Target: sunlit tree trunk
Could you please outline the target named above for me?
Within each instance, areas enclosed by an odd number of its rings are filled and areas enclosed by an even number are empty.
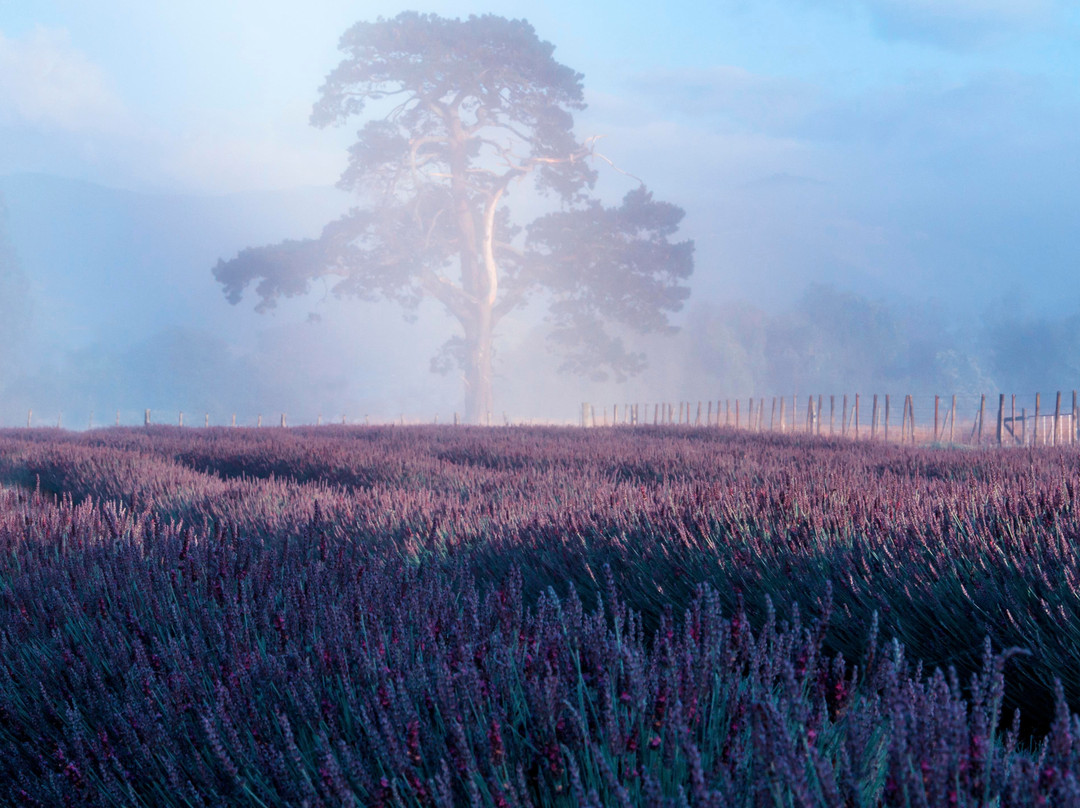
[[[474,424],[487,423],[487,419],[493,408],[492,383],[492,307],[482,303],[477,306],[475,315],[471,321],[465,323],[466,360],[465,375],[465,400],[466,422]]]
[[[459,254],[462,290],[469,303],[469,315],[462,319],[465,335],[465,400],[466,422],[474,424],[486,424],[493,409],[492,378],[492,350],[495,301],[498,287],[498,268],[493,255],[494,214],[503,191],[493,192],[484,208],[483,216],[475,217],[474,207],[469,198],[468,154],[469,136],[464,130],[456,107],[452,107],[445,112],[449,135],[450,167],[451,171],[450,186],[454,197],[459,236]]]

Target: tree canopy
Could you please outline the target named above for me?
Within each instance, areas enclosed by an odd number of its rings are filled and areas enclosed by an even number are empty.
[[[310,119],[318,127],[342,125],[357,117],[365,118],[338,186],[355,194],[360,204],[326,227],[320,237],[245,250],[213,271],[234,304],[253,283],[260,311],[273,307],[279,298],[306,294],[315,278],[331,278],[336,296],[369,300],[392,300],[411,310],[427,297],[439,301],[462,327],[433,362],[435,369],[461,368],[465,382],[466,418],[476,422],[492,410],[492,355],[496,325],[509,313],[532,303],[546,305],[553,345],[565,355],[564,368],[597,376],[613,373],[620,377],[641,369],[644,358],[627,350],[610,326],[642,332],[669,328],[667,314],[678,310],[690,292],[682,283],[693,270],[693,242],[672,240],[685,213],[675,205],[655,200],[643,184],[627,192],[618,206],[607,206],[592,194],[598,178],[596,138],[581,140],[574,134],[573,112],[584,109],[582,75],[553,59],[554,46],[539,39],[529,23],[488,14],[460,20],[407,11],[389,20],[356,23],[339,41],[345,58],[327,77]],[[518,223],[514,202],[531,198],[547,209],[525,224]]]

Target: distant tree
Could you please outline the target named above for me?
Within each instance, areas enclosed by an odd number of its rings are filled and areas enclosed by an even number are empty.
[[[1017,311],[994,312],[988,315],[983,334],[992,370],[1002,388],[1024,391],[1054,390],[1080,377],[1080,313],[1056,317],[1044,315],[1040,316],[1021,310]]]
[[[315,278],[335,278],[335,295],[366,300],[388,299],[412,310],[426,297],[438,301],[462,328],[432,361],[433,370],[462,369],[465,383],[466,419],[476,423],[492,410],[492,342],[497,324],[509,313],[535,300],[546,304],[553,343],[566,356],[562,368],[602,378],[612,372],[619,378],[643,368],[643,356],[630,352],[609,330],[612,323],[641,333],[669,328],[667,313],[679,310],[689,291],[680,283],[693,273],[693,242],[671,242],[685,213],[677,206],[656,200],[643,185],[627,193],[619,206],[608,207],[591,195],[596,180],[594,139],[581,141],[573,134],[573,111],[584,109],[581,75],[553,59],[554,46],[539,39],[528,22],[487,15],[460,20],[407,12],[392,19],[354,24],[339,41],[346,58],[328,75],[310,120],[318,127],[340,124],[370,109],[338,186],[358,195],[364,204],[326,226],[320,238],[244,250],[213,270],[233,304],[253,282],[262,312],[282,297],[304,295]],[[529,195],[548,199],[548,210],[523,227],[513,219],[508,200]]]

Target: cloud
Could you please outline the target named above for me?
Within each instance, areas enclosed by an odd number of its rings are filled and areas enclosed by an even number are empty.
[[[788,299],[808,276],[867,294],[887,296],[924,288],[972,312],[1030,268],[1038,268],[1038,305],[1054,310],[1074,301],[1051,291],[1068,281],[1068,266],[1075,266],[1077,250],[1067,213],[1078,196],[1080,173],[1067,157],[1080,147],[1080,103],[1052,79],[1015,70],[975,71],[962,77],[932,70],[910,71],[888,81],[846,90],[726,68],[627,78],[628,91],[617,96],[592,95],[580,131],[609,134],[603,148],[619,165],[645,179],[658,194],[687,208],[686,235],[697,239],[699,263],[694,295],[744,296],[767,308]],[[771,98],[781,99],[781,112],[770,110]]]
[[[39,28],[19,39],[0,34],[0,142],[0,173],[38,172],[77,177],[116,186],[142,188],[172,187],[211,193],[334,184],[347,156],[345,134],[313,130],[307,122],[311,99],[286,102],[271,120],[252,121],[239,111],[197,106],[179,126],[150,116],[146,110],[132,110],[120,97],[107,71],[74,46],[66,30]]]
[[[1063,0],[815,0],[832,6],[842,2],[849,9],[867,13],[881,36],[886,39],[921,41],[949,48],[962,49],[992,45],[1032,30],[1047,26],[1056,20],[1065,9]]]
[[[718,123],[725,129],[742,131],[781,130],[802,119],[821,105],[821,91],[812,85],[798,80],[761,75],[736,66],[720,65],[706,68],[693,68],[653,72],[630,77],[625,84],[630,94],[647,96],[661,113],[690,116],[697,121],[708,121],[715,128]]]
[[[105,72],[72,45],[66,31],[39,28],[24,39],[10,39],[0,33],[0,124],[73,132],[83,131],[98,132],[118,130],[126,124],[128,116],[123,103],[116,94]]]

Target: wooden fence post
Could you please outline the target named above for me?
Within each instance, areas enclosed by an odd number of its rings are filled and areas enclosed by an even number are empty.
[[[1056,395],[1053,428],[1054,432],[1053,436],[1052,445],[1056,446],[1059,445],[1060,425],[1061,401],[1061,392],[1057,390]]]
[[[231,425],[232,427],[236,427],[236,415],[234,412],[231,417]]]
[[[854,416],[854,436],[857,440],[859,437],[859,408],[860,394],[856,393],[854,399],[853,418]]]
[[[699,399],[697,406],[696,416],[695,421],[695,426],[701,426],[702,407],[702,403]]]
[[[740,412],[740,403],[737,398],[735,401],[735,428],[739,430],[741,421]]]
[[[179,420],[178,425],[182,428],[184,424],[183,411],[179,411]]]
[[[954,442],[955,417],[956,413],[956,396],[954,393],[951,400],[950,417],[950,443]]]
[[[969,437],[969,442],[974,439],[979,446],[982,441],[983,420],[985,405],[985,393],[981,396],[979,408],[976,414],[971,433]]]
[[[1077,423],[1077,392],[1075,389],[1072,393],[1072,430],[1069,435],[1069,443],[1076,443],[1078,438],[1078,431],[1080,431],[1080,423]]]
[[[934,441],[935,443],[939,441],[939,403],[940,397],[935,394],[934,401]]]
[[[120,411],[118,410],[117,409],[116,414],[115,424],[118,428],[120,425]]]
[[[806,421],[807,433],[814,434],[815,430],[814,407],[814,400],[812,394],[808,400],[807,418]]]
[[[261,427],[262,425],[262,415],[258,413],[257,420],[257,427]]]
[[[841,423],[841,437],[846,436],[847,428],[847,414],[848,398],[847,394],[844,394],[842,402]]]
[[[27,416],[27,429],[31,428],[33,410],[29,408]]]
[[[286,416],[283,412],[280,417],[280,427],[284,429],[287,425]]]
[[[779,420],[780,433],[784,433],[786,429],[785,407],[786,397],[782,396],[780,397]]]
[[[322,424],[322,417],[321,412],[317,417],[317,426],[321,426]]]
[[[885,393],[884,402],[884,440],[887,444],[889,440],[890,403],[890,395]]]
[[[205,412],[204,425],[205,428],[209,428],[209,414]]]
[[[150,409],[146,409],[144,413],[144,426],[150,426],[151,422],[151,413]]]
[[[872,440],[876,439],[876,435],[878,419],[878,394],[873,394],[872,405],[871,434],[871,438]]]
[[[817,433],[820,437],[822,433],[823,426],[822,424],[823,396],[819,393],[817,403]]]
[[[830,437],[834,435],[834,423],[835,401],[835,395],[831,393],[829,402],[830,404],[829,433]]]
[[[999,393],[999,403],[997,423],[997,443],[999,447],[1003,445],[1004,433],[1004,407],[1005,397],[1004,393]]]
[[[773,397],[770,415],[770,431],[773,431],[775,427],[776,401],[776,397]]]
[[[1035,415],[1033,427],[1033,445],[1038,445],[1040,437],[1040,426],[1039,422],[1040,418],[1041,402],[1041,394],[1036,392],[1035,401]]]
[[[915,426],[914,404],[912,394],[907,394],[907,402],[909,410],[909,422],[911,442],[914,445],[916,441]]]

